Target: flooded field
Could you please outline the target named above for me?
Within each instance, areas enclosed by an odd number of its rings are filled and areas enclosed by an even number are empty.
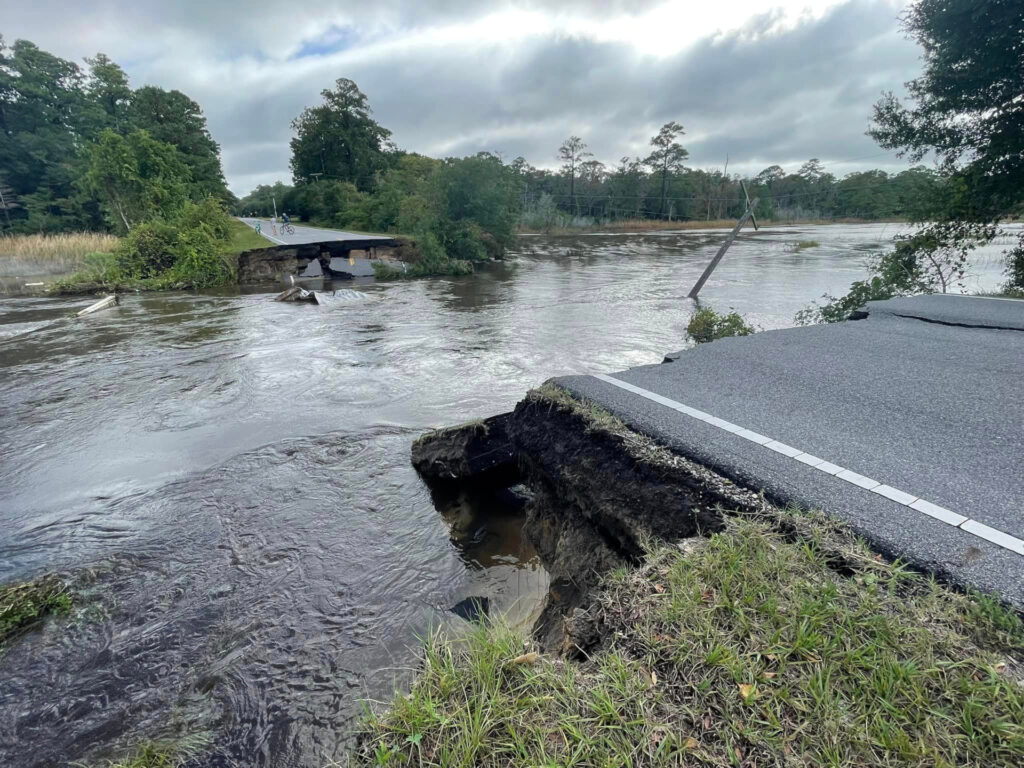
[[[509,410],[527,389],[557,374],[604,372],[655,362],[683,346],[683,331],[695,304],[685,296],[725,234],[719,231],[523,238],[508,260],[468,278],[349,285],[380,300],[333,307],[274,303],[275,286],[243,292],[125,296],[119,307],[74,321],[71,316],[94,299],[0,299],[0,583],[56,569],[76,579],[84,595],[74,613],[24,637],[0,659],[0,765],[54,766],[98,756],[141,737],[199,735],[211,745],[203,765],[320,766],[344,756],[363,699],[384,700],[414,673],[416,638],[436,626],[461,622],[449,609],[467,597],[488,597],[490,608],[526,624],[546,591],[546,577],[522,531],[518,511],[501,498],[432,496],[409,465],[409,444],[423,431]],[[735,308],[763,330],[791,325],[794,313],[826,292],[839,293],[864,274],[865,259],[898,232],[896,224],[779,228],[743,235],[705,288],[700,301],[721,311]],[[1003,280],[995,246],[977,255],[965,288],[991,291]],[[802,239],[820,244],[797,251]]]

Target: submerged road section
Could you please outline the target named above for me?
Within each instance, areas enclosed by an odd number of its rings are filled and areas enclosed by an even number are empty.
[[[1024,301],[938,295],[871,302],[858,321],[765,332],[748,337],[722,340],[683,351],[672,361],[607,375],[561,377],[556,383],[612,412],[631,427],[781,503],[822,509],[844,520],[880,550],[962,584],[997,593],[1018,607],[1024,607]]]
[[[287,234],[282,231],[282,225],[280,221],[275,225],[271,220],[251,218],[240,218],[242,222],[253,228],[259,221],[262,235],[271,242],[278,245],[296,245],[351,240],[365,240],[392,239],[386,236],[363,234],[339,230],[319,228],[292,224],[295,233]]]

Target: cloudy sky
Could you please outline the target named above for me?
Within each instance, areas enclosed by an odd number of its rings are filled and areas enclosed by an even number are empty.
[[[366,94],[377,118],[402,148],[436,156],[462,155],[488,149],[510,161],[519,154],[538,167],[554,167],[557,147],[569,134],[582,135],[597,158],[612,165],[625,155],[642,155],[660,125],[672,119],[683,123],[692,167],[721,167],[728,155],[730,171],[754,173],[773,163],[792,171],[809,157],[818,157],[837,175],[867,167],[904,168],[906,163],[881,151],[865,134],[873,104],[883,90],[897,90],[919,70],[918,49],[899,32],[900,0],[636,0],[473,2],[467,0],[266,2],[253,0],[0,0],[1,32],[8,41],[24,37],[61,56],[76,59],[102,51],[123,65],[136,86],[151,84],[183,90],[202,105],[222,152],[229,185],[240,196],[259,183],[288,180],[290,121],[338,77],[352,78]]]

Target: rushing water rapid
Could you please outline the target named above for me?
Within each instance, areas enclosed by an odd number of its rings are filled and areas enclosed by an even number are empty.
[[[554,375],[615,370],[655,362],[683,345],[684,328],[695,304],[684,297],[725,235],[724,231],[524,238],[509,259],[466,278],[355,285],[375,300],[327,307],[272,302],[273,286],[250,292],[126,296],[119,307],[75,320],[70,317],[91,299],[0,299],[0,583],[56,570],[72,578],[83,595],[73,612],[23,636],[0,659],[0,766],[51,766],[106,754],[140,738],[205,736],[210,752],[203,765],[320,766],[344,756],[364,699],[385,700],[414,674],[416,637],[445,622],[459,624],[448,608],[468,596],[488,596],[493,609],[526,624],[546,589],[546,576],[522,533],[519,514],[494,497],[433,498],[409,465],[410,443],[423,431],[509,410],[527,389]],[[702,302],[719,310],[734,308],[763,329],[791,326],[794,313],[825,292],[840,293],[863,274],[865,258],[898,231],[893,224],[770,229],[739,239],[703,291]],[[999,260],[992,248],[978,255],[966,288],[991,291],[1001,281]],[[822,245],[797,252],[795,243],[812,238]]]

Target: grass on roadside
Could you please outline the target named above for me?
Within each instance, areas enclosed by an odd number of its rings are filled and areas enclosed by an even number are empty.
[[[72,601],[67,585],[56,576],[48,575],[33,581],[0,586],[0,649],[18,633],[41,620],[49,613],[66,613],[71,609]]]
[[[229,226],[230,238],[221,248],[222,254],[236,257],[244,251],[265,248],[275,247],[275,244],[256,232],[253,228],[236,219],[231,219]]]
[[[427,642],[422,673],[409,695],[397,697],[388,712],[371,717],[356,763],[381,766],[665,766],[685,764],[719,766],[1020,766],[1024,760],[1023,628],[1020,619],[990,599],[961,595],[901,565],[885,562],[843,529],[818,516],[782,511],[778,520],[731,519],[723,532],[655,550],[640,567],[613,572],[588,612],[603,624],[606,645],[584,664],[527,655],[523,638],[501,624],[481,628],[463,642],[434,637]]]
[[[83,267],[87,254],[112,251],[120,241],[116,236],[103,233],[81,232],[49,235],[43,234],[0,236],[0,276],[25,276],[70,274]]]

